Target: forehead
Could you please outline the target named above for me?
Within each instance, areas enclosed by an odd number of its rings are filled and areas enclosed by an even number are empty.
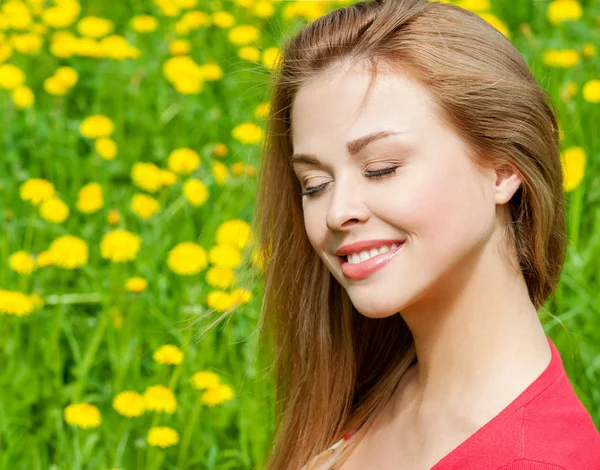
[[[369,71],[340,67],[335,70],[320,74],[303,84],[299,89],[292,105],[292,138],[295,151],[310,150],[297,147],[340,139],[345,142],[366,133],[383,129],[397,129],[418,134],[431,127],[436,118],[435,105],[426,90],[416,82],[401,74],[380,71],[367,96],[371,77]]]

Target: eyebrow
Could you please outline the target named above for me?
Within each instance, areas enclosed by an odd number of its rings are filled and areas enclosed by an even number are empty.
[[[348,151],[351,155],[357,155],[361,150],[372,142],[392,135],[401,134],[397,131],[386,130],[384,131],[379,131],[371,133],[346,143]],[[319,161],[314,154],[293,154],[290,158],[290,162],[292,165],[300,163],[303,163],[315,165],[320,165]]]

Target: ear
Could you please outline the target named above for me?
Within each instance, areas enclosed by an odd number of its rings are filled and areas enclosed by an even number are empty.
[[[520,176],[514,168],[507,165],[503,165],[495,170],[496,175],[495,196],[496,204],[505,204],[510,200],[521,185],[522,181]]]

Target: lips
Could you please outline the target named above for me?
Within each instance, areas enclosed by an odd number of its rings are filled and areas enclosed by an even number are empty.
[[[392,244],[401,244],[405,242],[405,239],[378,239],[374,240],[366,240],[357,242],[343,246],[334,253],[338,256],[343,257],[350,254],[357,253],[361,251],[368,250],[374,248],[378,249],[383,246],[386,245],[391,247]]]

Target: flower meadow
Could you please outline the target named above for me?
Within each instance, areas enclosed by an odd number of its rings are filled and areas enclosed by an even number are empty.
[[[261,254],[255,250],[250,228],[265,118],[269,115],[269,84],[285,37],[306,23],[352,1],[200,0],[0,0],[0,285],[0,469],[254,469],[264,465],[274,426],[274,389],[266,369],[256,362],[256,331],[260,299]],[[596,287],[600,273],[600,60],[600,4],[595,1],[452,0],[487,20],[515,44],[555,103],[559,115],[569,238],[567,260],[559,288],[545,307],[554,315],[541,318],[546,330],[561,351],[574,388],[600,427],[600,296]],[[226,322],[217,321],[226,310],[231,312]]]

